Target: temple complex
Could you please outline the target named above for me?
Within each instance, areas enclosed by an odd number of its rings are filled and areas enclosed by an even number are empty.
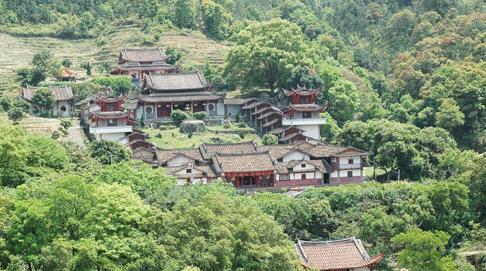
[[[134,150],[134,158],[150,162],[156,167],[163,167],[177,178],[179,184],[206,183],[218,178],[231,182],[236,188],[288,187],[331,185],[358,183],[364,182],[363,169],[367,153],[351,147],[342,147],[316,142],[301,141],[290,144],[270,145],[264,146],[251,142],[220,144],[204,144],[194,149],[160,149],[153,146],[147,146]]]
[[[114,97],[102,95],[98,95],[94,99],[96,105],[90,107],[91,109],[87,112],[88,117],[89,133],[94,136],[98,140],[102,140],[117,141],[124,144],[128,143],[126,136],[130,134],[133,130],[133,125],[134,121],[132,116],[132,112],[123,109],[123,105],[127,97],[125,96]]]
[[[198,72],[192,72],[190,73],[156,74],[149,73],[144,80],[142,93],[138,98],[138,104],[136,118],[139,120],[149,121],[168,120],[173,110],[180,110],[187,111],[192,113],[204,111],[211,117],[224,115],[224,105],[223,103],[224,95],[215,94],[211,90],[212,85],[207,81],[202,73]]]
[[[53,106],[49,110],[49,114],[55,117],[69,117],[73,112],[74,96],[71,88],[67,86],[61,87],[50,87],[49,89],[52,93],[54,98],[54,102]],[[32,99],[39,88],[35,87],[28,86],[22,90],[22,98],[28,102],[32,102]]]
[[[326,120],[320,117],[320,113],[325,111],[325,107],[316,104],[316,98],[319,93],[319,90],[309,90],[305,88],[298,88],[290,91],[284,91],[285,95],[290,98],[290,104],[284,111],[285,116],[282,120],[282,125],[287,126],[292,126],[302,130],[303,131],[303,135],[311,139],[320,140],[320,125],[326,124]]]
[[[298,240],[295,247],[300,258],[302,266],[307,270],[332,271],[341,271],[345,270],[352,271],[373,271],[383,258],[383,253],[373,257],[369,256],[360,240],[353,237],[344,239],[329,241],[306,241]]]
[[[162,48],[124,48],[120,50],[118,61],[112,74],[117,75],[128,75],[132,76],[132,79],[135,84],[139,84],[142,82],[144,75],[151,73],[156,74],[174,73],[180,69],[177,66],[166,63],[169,59]]]

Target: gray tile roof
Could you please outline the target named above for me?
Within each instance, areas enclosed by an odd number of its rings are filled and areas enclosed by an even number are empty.
[[[165,53],[161,48],[123,48],[120,52],[120,58],[128,62],[164,62],[168,59]]]
[[[51,87],[49,88],[52,92],[56,101],[68,101],[73,99],[74,97],[72,90],[70,87],[65,86],[63,87]],[[23,98],[26,100],[30,101],[33,99],[32,98],[39,88],[27,86],[27,87],[22,90]]]
[[[145,88],[160,91],[166,91],[189,90],[204,90],[209,89],[210,85],[207,81],[202,73],[198,72],[194,72],[190,73],[186,73],[164,74],[149,74],[146,78],[146,83]]]

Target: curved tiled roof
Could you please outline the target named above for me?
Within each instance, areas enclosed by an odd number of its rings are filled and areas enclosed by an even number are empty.
[[[243,172],[266,171],[274,171],[275,169],[273,162],[268,153],[269,152],[259,152],[255,153],[233,154],[217,154],[215,157],[215,161],[219,166],[223,172]]]
[[[120,54],[121,58],[126,61],[131,62],[155,62],[160,61],[164,62],[168,59],[165,53],[161,48],[122,48]]]
[[[321,270],[344,270],[363,267],[373,267],[383,259],[383,255],[371,258],[364,248],[360,240],[353,237],[350,238],[332,241],[318,241],[320,242],[305,241],[297,240],[296,248],[302,263],[306,267]]]
[[[259,151],[259,147],[255,142],[251,141],[237,143],[215,144],[203,144],[200,146],[200,150],[203,156],[207,159],[214,155],[219,154],[236,154],[255,153]]]
[[[49,88],[52,92],[56,101],[65,101],[72,100],[74,97],[71,87],[64,86],[62,87],[53,87]],[[23,98],[28,101],[32,101],[32,98],[39,88],[35,87],[28,86],[22,90]]]
[[[162,91],[192,90],[200,90],[207,89],[211,86],[207,81],[202,73],[198,72],[193,72],[191,73],[185,73],[163,74],[156,74],[150,73],[146,78],[146,88]]]

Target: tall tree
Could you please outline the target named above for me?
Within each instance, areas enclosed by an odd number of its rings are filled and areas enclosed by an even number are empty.
[[[185,28],[190,28],[194,26],[194,5],[193,0],[176,0],[175,5],[175,15],[174,22],[178,27]]]
[[[404,233],[401,233],[391,239],[392,244],[402,249],[398,254],[398,261],[401,266],[413,271],[420,271],[424,270],[437,271],[451,271],[458,270],[453,260],[450,256],[445,256],[446,252],[445,247],[449,238],[448,234],[440,231],[436,232],[428,232],[417,229],[412,229]]]
[[[54,105],[55,99],[54,95],[50,89],[42,87],[37,90],[34,94],[32,98],[32,103],[36,108],[42,116],[47,116],[52,109]]]
[[[298,71],[300,67],[311,68],[314,66],[313,59],[313,55],[311,51],[304,41],[304,37],[299,27],[287,21],[275,19],[267,22],[257,23],[253,23],[241,31],[235,38],[235,43],[228,55],[226,61],[224,71],[228,84],[233,87],[254,88],[260,87],[274,90],[275,88],[288,87],[293,74]]]

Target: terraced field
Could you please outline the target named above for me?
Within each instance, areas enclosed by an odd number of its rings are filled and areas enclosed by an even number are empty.
[[[0,91],[7,90],[7,95],[13,95],[18,93],[18,85],[15,81],[15,70],[21,67],[29,65],[32,57],[35,53],[44,48],[50,49],[58,59],[69,58],[73,63],[73,69],[78,72],[78,77],[82,78],[86,76],[83,70],[79,68],[80,63],[87,61],[91,61],[94,65],[104,62],[115,62],[119,49],[123,47],[139,47],[144,45],[144,39],[150,36],[144,36],[135,26],[124,26],[106,36],[101,38],[105,42],[101,43],[93,39],[85,40],[64,40],[46,37],[18,37],[7,34],[0,33]],[[160,40],[156,42],[152,42],[145,47],[173,47],[183,54],[181,65],[193,65],[200,66],[207,62],[217,64],[221,64],[228,49],[228,45],[219,43],[209,39],[197,32],[183,33],[173,31],[165,31],[160,33]]]

